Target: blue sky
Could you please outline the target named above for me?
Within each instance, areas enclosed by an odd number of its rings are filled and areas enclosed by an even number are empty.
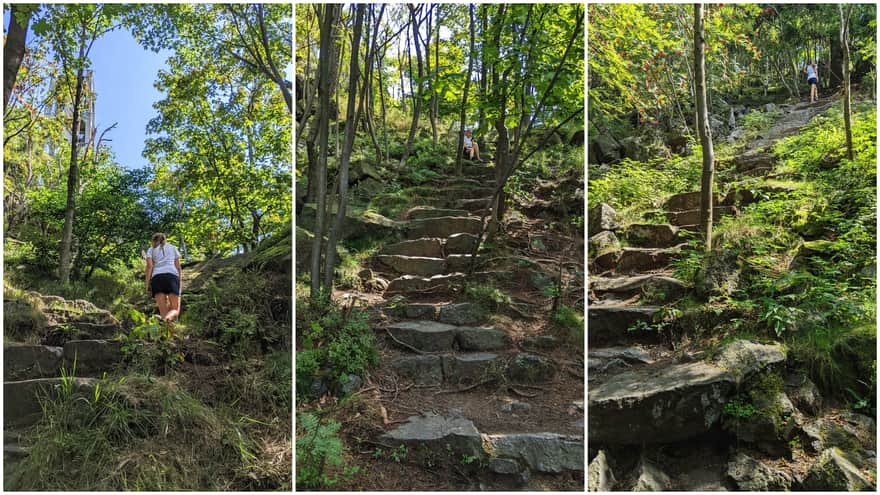
[[[113,141],[107,143],[116,155],[118,163],[127,168],[139,168],[149,165],[141,154],[143,149],[147,123],[156,114],[151,105],[163,96],[153,87],[158,71],[166,66],[165,61],[172,53],[169,49],[154,53],[141,47],[126,30],[120,29],[107,34],[95,42],[91,54],[96,96],[96,113],[98,134],[117,121],[118,126],[105,136]]]
[[[99,133],[114,123],[118,123],[116,128],[106,134],[104,138],[112,140],[106,144],[113,150],[119,164],[126,168],[141,168],[150,164],[142,157],[147,123],[155,115],[152,104],[161,98],[161,94],[153,87],[158,71],[166,66],[165,62],[172,53],[169,49],[154,53],[141,47],[125,29],[118,29],[95,41],[90,56],[95,83],[97,128]],[[4,9],[4,33],[9,21],[9,10]],[[33,40],[33,32],[29,30],[28,43]]]

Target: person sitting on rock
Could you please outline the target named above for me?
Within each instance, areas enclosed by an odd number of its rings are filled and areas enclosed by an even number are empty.
[[[486,160],[481,159],[480,155],[479,146],[473,139],[472,131],[470,129],[466,129],[464,134],[463,143],[463,147],[467,158],[472,161],[483,162]]]

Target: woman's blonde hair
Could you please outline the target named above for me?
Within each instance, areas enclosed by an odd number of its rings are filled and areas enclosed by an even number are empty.
[[[164,258],[164,254],[165,256],[164,246],[166,239],[166,235],[163,233],[154,233],[151,239],[151,243],[153,248],[161,246],[162,254]],[[153,257],[155,261],[155,253]]]

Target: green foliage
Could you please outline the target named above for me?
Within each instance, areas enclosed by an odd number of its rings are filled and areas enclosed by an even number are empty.
[[[568,333],[569,341],[573,344],[579,347],[583,347],[584,323],[583,313],[575,308],[562,304],[560,304],[556,311],[551,316],[551,320],[558,325],[565,329]]]
[[[692,190],[698,187],[701,172],[697,157],[676,157],[669,159],[657,159],[645,162],[639,162],[626,159],[616,165],[600,178],[589,180],[589,208],[602,202],[607,203],[624,215],[632,211],[644,211],[657,207],[667,196]]]
[[[358,466],[347,465],[341,473],[329,473],[330,469],[340,467],[346,464],[343,443],[336,435],[341,425],[337,421],[330,420],[323,422],[316,414],[303,412],[297,415],[298,425],[296,444],[296,454],[297,466],[296,481],[297,489],[330,488],[343,480],[348,479],[355,475],[359,470]]]
[[[496,311],[501,307],[511,303],[510,296],[506,294],[502,291],[495,287],[487,285],[468,283],[465,287],[464,291],[469,300],[491,310]]]
[[[375,336],[368,322],[368,314],[357,308],[344,308],[329,302],[308,302],[299,299],[301,305],[297,312],[298,345],[297,360],[297,396],[306,397],[310,380],[318,372],[327,369],[332,370],[334,380],[349,374],[363,376],[367,369],[377,364],[379,358]]]
[[[742,398],[733,398],[726,402],[723,410],[724,414],[730,416],[738,418],[748,418],[756,414],[757,411],[753,405],[749,403],[745,403]]]
[[[278,308],[270,303],[284,292],[285,278],[278,278],[257,267],[249,268],[236,263],[233,270],[223,276],[213,276],[197,293],[189,294],[187,310],[182,313],[182,320],[193,334],[219,342],[232,355],[245,356],[269,347],[285,346],[289,341],[289,314],[279,314]]]
[[[246,472],[238,451],[224,439],[236,437],[251,443],[234,422],[217,413],[169,381],[130,375],[124,379],[99,381],[94,389],[77,391],[71,378],[58,396],[43,400],[44,417],[29,437],[32,442],[30,455],[20,462],[12,464],[6,474],[5,488],[12,489],[65,491],[75,489],[111,491],[138,490],[220,490],[239,485],[234,471],[239,465]],[[165,438],[175,439],[164,443]]]

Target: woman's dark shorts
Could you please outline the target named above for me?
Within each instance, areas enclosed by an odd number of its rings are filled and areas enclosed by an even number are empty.
[[[809,78],[808,81],[808,83],[812,85],[813,84],[818,84],[818,82],[817,78]]]
[[[153,295],[162,294],[167,294],[180,295],[180,288],[179,279],[176,274],[167,273],[163,273],[153,276],[151,279],[151,290]]]

